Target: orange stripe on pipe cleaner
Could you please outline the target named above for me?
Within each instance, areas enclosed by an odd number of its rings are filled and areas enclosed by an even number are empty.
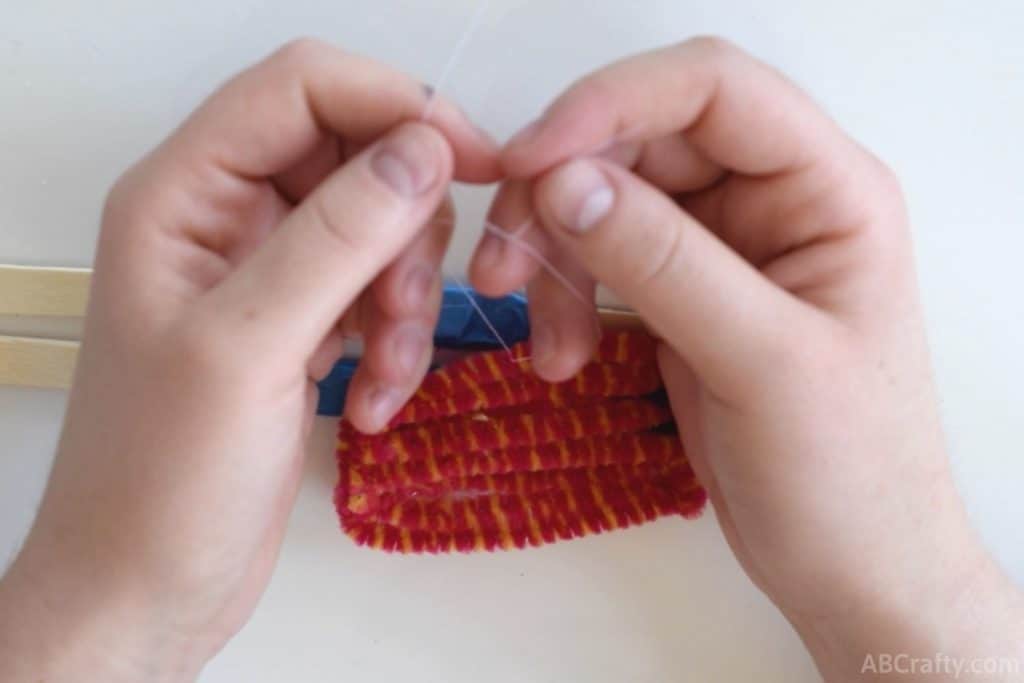
[[[640,330],[606,333],[592,362],[570,381],[552,385],[537,379],[525,364],[513,360],[530,354],[528,343],[514,349],[465,357],[431,374],[383,435],[361,435],[345,422],[340,425],[337,456],[340,472],[335,502],[344,532],[358,544],[390,552],[413,553],[475,552],[529,547],[628,527],[668,515],[698,516],[707,500],[687,460],[663,396],[655,357],[656,341]]]

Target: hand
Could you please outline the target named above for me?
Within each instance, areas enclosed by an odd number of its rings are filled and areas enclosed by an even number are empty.
[[[419,383],[430,361],[432,331],[440,304],[440,264],[451,222],[431,220],[443,205],[451,179],[492,182],[498,175],[497,149],[449,104],[439,100],[430,126],[417,123],[429,95],[421,85],[380,65],[305,40],[288,47],[233,80],[201,107],[174,135],[123,177],[110,195],[103,221],[87,327],[59,453],[35,527],[0,591],[0,680],[166,680],[191,677],[247,619],[269,579],[297,490],[317,396],[315,381],[327,373],[342,352],[341,319],[371,283],[359,306],[368,362],[355,380],[348,408],[351,419],[365,429],[379,429]],[[374,362],[390,354],[401,363]]]
[[[659,359],[687,452],[708,491],[723,532],[749,576],[790,617],[828,678],[854,678],[868,653],[901,651],[1020,656],[1023,639],[1020,599],[980,547],[966,520],[947,465],[915,280],[910,235],[899,186],[890,171],[841,132],[811,101],[777,73],[720,40],[702,39],[619,62],[578,82],[502,152],[505,169],[513,179],[503,187],[491,212],[492,222],[508,229],[534,225],[519,236],[558,265],[590,297],[596,278],[638,312],[663,341]],[[471,272],[477,288],[497,296],[531,281],[531,317],[538,332],[533,353],[538,372],[552,380],[568,378],[588,358],[595,341],[591,314],[525,252],[490,234],[479,246]]]

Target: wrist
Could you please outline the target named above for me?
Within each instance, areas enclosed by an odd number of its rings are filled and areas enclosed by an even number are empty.
[[[804,642],[826,681],[854,681],[883,679],[895,671],[905,680],[945,680],[950,673],[963,680],[1016,680],[1024,671],[1024,596],[997,566],[990,556],[979,548],[949,567],[947,572],[908,589],[899,596],[889,596],[840,613],[826,615],[786,614]],[[997,667],[1000,672],[974,671],[975,665]]]
[[[77,562],[62,562],[39,551],[30,541],[8,573],[0,582],[0,681],[43,680],[55,683],[70,681],[77,683],[135,681],[143,680],[166,683],[194,680],[202,666],[188,655],[189,647],[161,623],[160,618],[128,591],[113,587],[115,568],[111,567],[105,580],[93,581],[94,574]]]

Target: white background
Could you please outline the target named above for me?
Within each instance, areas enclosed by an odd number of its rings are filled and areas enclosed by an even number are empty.
[[[1022,415],[1024,403],[1024,271],[1024,185],[1020,176],[1024,154],[1024,10],[1019,2],[849,1],[498,0],[445,90],[501,139],[538,113],[549,99],[576,77],[618,56],[704,33],[722,34],[782,68],[900,173],[909,199],[943,405],[957,478],[978,528],[1012,574],[1024,581]],[[338,531],[331,503],[333,424],[324,420],[311,450],[310,469],[277,574],[252,623],[207,670],[202,681],[527,681],[814,680],[814,670],[791,631],[737,569],[710,516],[695,524],[669,519],[637,530],[525,552],[489,556],[406,558],[355,549]],[[476,3],[469,0],[320,0],[142,3],[131,0],[41,0],[19,3],[5,0],[0,9],[0,262],[88,265],[104,192],[121,170],[170,131],[217,82],[294,36],[315,35],[393,64],[434,82]],[[50,461],[64,403],[60,393],[0,388],[0,564],[12,555],[30,522]],[[448,269],[458,273],[477,233],[488,192],[459,192],[463,221]],[[849,491],[850,514],[873,502],[860,491]]]

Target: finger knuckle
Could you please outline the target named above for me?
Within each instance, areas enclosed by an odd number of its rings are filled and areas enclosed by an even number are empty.
[[[682,48],[693,53],[706,58],[730,58],[743,53],[735,44],[728,40],[716,35],[701,35],[689,39],[681,44]]]
[[[121,213],[127,207],[131,205],[134,192],[135,180],[134,169],[130,168],[120,175],[115,181],[108,192],[104,204],[104,215]]]
[[[304,67],[322,61],[325,55],[329,54],[337,49],[320,39],[309,37],[301,37],[290,41],[280,48],[271,59],[289,66]]]
[[[128,196],[128,187],[131,181],[128,176],[131,172],[129,169],[116,179],[110,188],[107,194],[104,205],[105,210],[115,210],[124,205]]]
[[[601,71],[587,76],[576,82],[573,86],[563,97],[563,101],[570,100],[574,105],[582,110],[604,111],[615,110],[617,103],[613,93],[614,84],[609,82],[611,77]]]
[[[101,221],[103,233],[113,231],[132,230],[147,211],[147,201],[144,190],[145,182],[140,177],[140,172],[135,165],[128,169],[113,183],[106,196],[103,204]]]
[[[899,176],[890,165],[875,155],[869,153],[868,157],[870,165],[879,188],[886,195],[899,198],[903,198],[903,189],[901,180]]]
[[[906,241],[909,235],[909,229],[902,183],[897,173],[885,162],[870,152],[865,152],[865,176],[870,179],[868,186],[876,199],[869,204],[868,212],[861,228],[860,233],[866,244],[879,248],[888,249]]]

